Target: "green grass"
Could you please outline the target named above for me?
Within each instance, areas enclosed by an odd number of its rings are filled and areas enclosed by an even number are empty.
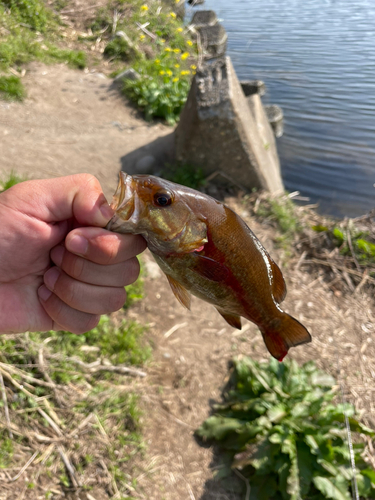
[[[205,185],[205,176],[203,171],[201,167],[197,167],[189,164],[179,163],[174,164],[170,164],[166,165],[162,172],[162,177],[163,177],[173,182],[195,189],[199,189]]]
[[[25,178],[20,176],[12,170],[9,174],[4,174],[0,180],[0,192],[4,191],[17,184],[26,180],[28,180]]]
[[[78,336],[68,332],[27,333],[22,335],[0,335],[0,357],[1,367],[12,379],[4,377],[11,423],[18,429],[16,439],[10,440],[4,421],[0,421],[0,467],[17,467],[20,461],[24,463],[30,456],[30,451],[23,452],[25,444],[33,452],[39,450],[42,454],[47,447],[42,443],[29,438],[33,432],[43,435],[54,435],[55,431],[39,411],[43,410],[56,422],[55,414],[59,420],[58,426],[68,435],[88,416],[91,420],[83,434],[78,433],[74,438],[66,440],[64,446],[81,480],[91,478],[91,485],[98,480],[97,473],[101,460],[105,462],[111,477],[122,497],[127,498],[129,483],[134,488],[132,457],[144,451],[144,445],[142,437],[141,416],[138,397],[131,388],[132,378],[108,371],[90,372],[89,363],[99,361],[104,367],[107,362],[113,365],[143,365],[151,356],[151,348],[143,339],[145,328],[133,321],[116,320],[103,316],[98,326],[86,334]],[[26,486],[38,490],[41,484],[56,488],[55,477],[65,487],[71,487],[71,480],[56,450],[38,471],[37,476],[30,474]],[[49,380],[58,385],[56,391],[43,384],[45,376],[40,364],[40,352],[42,348],[44,363],[48,370]],[[31,395],[16,387],[17,380]],[[73,359],[78,359],[87,365],[76,364]],[[0,408],[4,404],[0,398]]]
[[[12,75],[13,76],[0,76],[0,96],[3,100],[14,101],[22,101],[25,96],[25,90],[22,83],[20,78]]]
[[[113,76],[121,71],[121,62],[125,62],[133,67],[140,75],[140,80],[126,80],[123,84],[123,92],[129,98],[140,108],[144,111],[146,119],[161,118],[166,120],[168,124],[173,124],[177,121],[188,94],[191,76],[197,70],[195,66],[197,47],[185,31],[183,24],[165,3],[160,5],[153,2],[135,0],[128,2],[118,0],[110,2],[107,7],[100,10],[91,27],[94,33],[113,26],[113,11],[117,11],[119,15],[119,21],[116,26],[116,31],[124,31],[129,39],[125,40],[120,38],[110,39],[108,34],[108,41],[104,53],[114,64]],[[147,28],[154,38],[138,29],[137,23],[143,24],[148,23]]]
[[[86,64],[86,54],[82,51],[69,50],[58,47],[64,43],[58,32],[59,20],[43,2],[38,0],[1,0],[0,5],[0,73],[3,73],[0,82],[0,98],[7,100],[22,100],[26,94],[21,80],[14,76],[6,75],[10,68],[20,70],[23,65],[33,60],[38,60],[45,63],[63,62],[72,67],[83,69]]]

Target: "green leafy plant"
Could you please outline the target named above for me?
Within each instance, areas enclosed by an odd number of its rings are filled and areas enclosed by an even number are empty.
[[[351,500],[352,474],[349,449],[346,440],[345,418],[349,424],[352,432],[373,436],[375,432],[354,419],[354,407],[349,404],[335,404],[335,381],[333,377],[319,370],[312,361],[300,367],[294,361],[282,363],[272,359],[267,363],[254,361],[249,358],[235,360],[231,383],[234,387],[225,395],[225,403],[214,407],[215,414],[207,419],[197,431],[198,436],[219,442],[222,447],[231,453],[233,468],[243,468],[241,473],[251,484],[250,500],[320,500],[324,499]],[[360,442],[353,445],[356,465],[356,478],[360,496],[367,499],[375,498],[375,472],[361,457],[365,445]],[[221,470],[221,475],[229,474],[230,470]]]
[[[335,246],[339,247],[341,256],[342,255],[352,256],[353,253],[358,262],[363,265],[375,265],[375,242],[368,231],[357,229],[351,220],[346,228],[336,226],[330,227],[320,225],[312,226],[312,229],[317,232],[325,232]]]

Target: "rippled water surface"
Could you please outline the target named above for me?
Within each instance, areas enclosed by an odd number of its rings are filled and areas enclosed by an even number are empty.
[[[215,10],[229,34],[228,50],[240,79],[260,79],[265,81],[268,91],[262,102],[279,104],[283,108],[285,119],[284,136],[277,141],[285,187],[290,191],[298,190],[314,202],[319,201],[322,212],[340,216],[344,215],[354,217],[375,207],[375,0],[257,0],[207,0],[202,8]]]

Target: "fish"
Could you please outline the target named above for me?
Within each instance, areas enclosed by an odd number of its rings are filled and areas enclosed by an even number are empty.
[[[130,175],[120,171],[119,183],[111,205],[116,213],[107,226],[109,230],[120,233],[141,234],[146,240],[150,251],[167,278],[174,295],[183,306],[190,310],[191,294],[213,305],[230,326],[241,330],[241,316],[258,326],[270,354],[281,362],[291,348],[311,341],[311,335],[301,323],[281,309],[280,304],[286,296],[286,285],[280,269],[245,222],[225,204],[201,192],[152,175]]]

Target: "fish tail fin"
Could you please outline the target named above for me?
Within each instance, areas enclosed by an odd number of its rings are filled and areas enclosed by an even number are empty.
[[[290,315],[283,313],[283,315],[275,320],[271,325],[268,325],[266,329],[261,329],[264,341],[271,355],[281,362],[288,352],[289,348],[303,344],[311,341],[311,336],[307,329],[298,321]]]

